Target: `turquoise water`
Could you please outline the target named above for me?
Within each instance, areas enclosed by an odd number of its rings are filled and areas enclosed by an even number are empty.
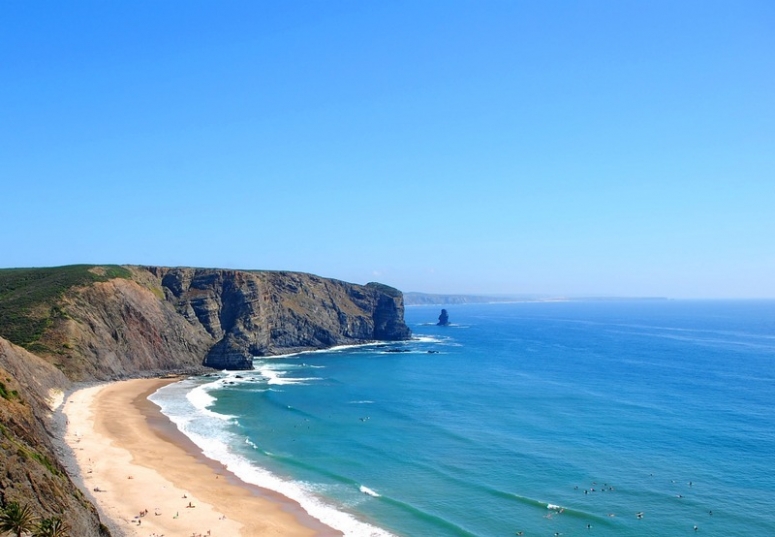
[[[441,307],[407,307],[406,319],[417,338],[411,342],[340,349],[255,361],[256,371],[185,380],[157,392],[152,399],[212,457],[221,460],[243,479],[274,489],[296,499],[315,516],[351,535],[452,536],[545,535],[674,536],[694,534],[695,524],[702,535],[775,535],[775,302],[769,301],[608,301],[448,306],[452,327],[434,326]]]

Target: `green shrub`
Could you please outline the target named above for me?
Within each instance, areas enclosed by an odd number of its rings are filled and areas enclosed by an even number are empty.
[[[66,312],[62,310],[59,301],[66,292],[74,287],[117,278],[131,278],[131,272],[124,267],[112,266],[73,265],[64,267],[40,268],[0,269],[0,335],[12,342],[30,350],[32,345],[38,341],[55,320],[68,318]],[[50,352],[49,348],[34,349],[39,352]]]
[[[33,451],[31,454],[33,459],[37,460],[39,462],[44,466],[45,466],[50,473],[55,476],[59,476],[60,474],[59,470],[57,469],[49,458],[37,452]]]
[[[19,400],[19,395],[17,390],[9,390],[3,382],[0,382],[0,397],[1,397],[9,401]]]

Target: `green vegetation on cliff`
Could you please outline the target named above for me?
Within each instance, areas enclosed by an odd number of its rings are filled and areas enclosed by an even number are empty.
[[[34,355],[0,338],[0,377],[4,392],[11,397],[0,397],[0,511],[0,536],[10,531],[33,537],[109,537],[110,532],[102,528],[96,509],[70,480],[65,468],[57,458],[57,453],[49,434],[58,427],[51,419],[51,408],[45,400],[52,390],[64,390],[67,384],[63,374]]]
[[[370,282],[365,285],[368,287],[374,289],[387,295],[393,298],[399,297],[403,296],[401,292],[397,289],[393,287],[381,283],[375,282]]]
[[[57,304],[58,299],[71,288],[116,278],[131,278],[131,272],[123,267],[115,266],[72,265],[63,267],[0,269],[0,335],[13,343],[31,350],[35,350],[35,344],[49,325],[57,318],[65,315]]]
[[[406,340],[412,334],[403,321],[403,298],[400,290],[378,283],[360,285],[298,272],[153,267],[76,265],[52,268],[0,270],[0,336],[48,361],[72,380],[86,380],[114,378],[146,371],[211,367],[219,369],[251,369],[254,356],[382,340]]]
[[[403,319],[403,296],[399,290],[377,283],[359,285],[303,273],[155,267],[78,265],[52,268],[0,269],[0,492],[0,519],[6,513],[11,519],[20,513],[13,505],[29,505],[37,524],[32,529],[26,524],[26,534],[36,537],[61,537],[68,526],[73,537],[109,537],[109,530],[100,521],[96,509],[72,482],[49,436],[53,426],[52,413],[74,381],[100,380],[174,372],[202,372],[207,368],[251,369],[254,356],[380,340],[403,340],[412,336]]]

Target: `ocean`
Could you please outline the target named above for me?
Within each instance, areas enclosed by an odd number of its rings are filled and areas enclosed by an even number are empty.
[[[407,306],[405,318],[415,337],[412,341],[343,348],[254,360],[255,370],[192,378],[167,386],[150,397],[210,457],[221,461],[242,479],[296,499],[310,514],[351,536],[510,536],[593,535],[598,536],[775,535],[775,301],[653,301],[537,302],[448,306],[451,326],[435,326],[441,306]]]

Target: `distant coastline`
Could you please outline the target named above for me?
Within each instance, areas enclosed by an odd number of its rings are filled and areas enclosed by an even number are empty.
[[[491,304],[496,303],[543,302],[603,301],[663,301],[670,299],[666,297],[604,297],[596,296],[578,297],[523,295],[485,295],[463,294],[439,294],[416,292],[404,292],[404,306],[435,305]]]

